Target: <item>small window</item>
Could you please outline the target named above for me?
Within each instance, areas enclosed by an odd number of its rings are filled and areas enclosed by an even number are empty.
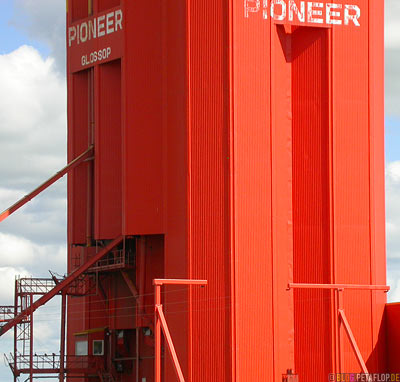
[[[98,356],[104,355],[104,341],[102,340],[94,340],[93,343],[93,355]]]
[[[87,356],[88,354],[88,341],[76,341],[75,346],[75,355],[80,356]]]

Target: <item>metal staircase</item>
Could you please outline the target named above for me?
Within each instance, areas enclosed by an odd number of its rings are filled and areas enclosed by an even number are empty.
[[[99,371],[98,374],[99,377],[101,382],[116,382],[112,374],[105,371]]]

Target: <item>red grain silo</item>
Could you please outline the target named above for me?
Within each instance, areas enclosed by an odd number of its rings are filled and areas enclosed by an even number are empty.
[[[69,271],[119,236],[123,240],[92,269],[86,284],[95,291],[83,298],[68,298],[68,355],[89,354],[99,358],[103,377],[123,381],[153,381],[154,338],[152,279],[160,277],[206,279],[209,285],[205,289],[167,287],[162,301],[185,379],[194,382],[235,382],[296,380],[289,370],[301,381],[323,382],[333,372],[360,372],[360,355],[370,373],[386,370],[383,315],[386,299],[383,290],[368,290],[385,284],[383,111],[383,0],[336,0],[315,2],[286,0],[173,0],[169,1],[69,0],[67,17],[69,154],[71,160],[94,144],[94,157],[69,175],[68,211]],[[168,352],[164,349],[163,381],[177,380]],[[339,312],[344,312],[359,350],[359,355],[346,336],[346,326]]]

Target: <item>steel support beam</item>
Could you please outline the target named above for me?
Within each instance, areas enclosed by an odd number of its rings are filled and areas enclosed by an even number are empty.
[[[80,267],[78,268],[58,284],[51,290],[36,301],[30,306],[21,312],[13,319],[1,328],[0,332],[0,336],[4,335],[6,332],[22,321],[26,316],[30,315],[41,306],[45,304],[55,296],[70,286],[70,284],[84,273],[111,250],[121,242],[124,237],[120,236],[112,241],[104,248]]]
[[[66,166],[54,175],[30,193],[22,198],[10,207],[4,211],[0,215],[0,223],[4,220],[9,216],[27,203],[50,186],[70,171],[76,167],[89,157],[93,150],[93,146],[90,146],[87,150],[72,161]]]

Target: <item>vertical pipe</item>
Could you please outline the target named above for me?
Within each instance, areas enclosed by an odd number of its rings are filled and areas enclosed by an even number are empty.
[[[65,345],[66,313],[66,293],[64,290],[62,293],[61,314],[61,329],[60,350],[60,368],[59,381],[62,382],[64,381],[65,355]]]
[[[339,330],[339,306],[338,308],[339,293],[338,289],[334,289],[333,292],[334,299],[333,304],[333,310],[334,315],[333,317],[334,333],[334,337],[335,359],[335,365],[334,369],[333,369],[336,374],[340,373],[340,352],[339,345],[340,347]]]
[[[139,240],[140,240],[139,245],[139,302],[138,311],[141,316],[140,315],[140,320],[137,321],[141,324],[139,326],[143,325],[142,324],[142,316],[144,313],[144,305],[145,283],[145,278],[146,258],[145,254],[146,246],[146,241],[145,236],[141,236]]]
[[[17,337],[18,325],[14,326],[14,372],[15,372],[16,371],[17,363]],[[14,300],[14,316],[15,318],[18,314],[18,281],[19,280],[15,279],[15,283]],[[14,373],[14,382],[18,381],[17,380],[17,377]]]
[[[154,363],[155,371],[155,382],[161,382],[161,328],[160,321],[157,309],[157,307],[161,305],[161,293],[160,291],[161,285],[155,285],[155,315],[154,319],[155,323],[155,365]]]
[[[33,350],[34,352],[33,345],[33,310],[30,315],[30,382],[33,382]],[[30,306],[34,305],[33,304],[33,294],[30,294]]]
[[[140,356],[139,358],[140,346],[139,338],[140,332],[140,328],[138,327],[136,327],[136,382],[139,382],[139,370]]]
[[[339,367],[338,373],[342,373],[344,363],[343,354],[343,347],[344,341],[342,327],[342,320],[340,315],[339,310],[342,310],[344,308],[343,299],[343,294],[344,290],[342,289],[337,289],[338,311],[337,309],[338,329],[338,337],[339,343],[338,347],[339,357],[338,361],[339,361]]]
[[[86,163],[88,163],[87,172],[88,176],[87,183],[87,222],[86,226],[87,246],[91,246],[93,237],[93,177],[94,169],[94,162],[90,160]],[[88,147],[94,144],[94,78],[94,68],[89,69],[88,84]]]

